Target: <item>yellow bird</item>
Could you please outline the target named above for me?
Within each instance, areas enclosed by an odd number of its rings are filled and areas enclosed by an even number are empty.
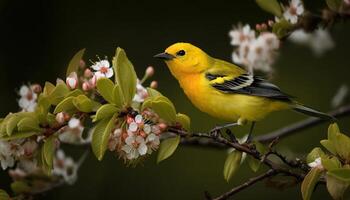
[[[260,120],[270,113],[276,111],[290,109],[309,115],[327,120],[335,120],[333,117],[300,104],[293,100],[292,97],[281,91],[278,87],[262,78],[249,74],[248,72],[234,64],[218,59],[213,58],[197,47],[189,43],[175,43],[166,49],[165,52],[153,56],[164,60],[174,77],[178,80],[181,87],[192,103],[200,110],[214,117],[235,123],[228,124],[220,128],[243,124],[248,121],[252,122],[250,134],[253,129],[255,122]]]

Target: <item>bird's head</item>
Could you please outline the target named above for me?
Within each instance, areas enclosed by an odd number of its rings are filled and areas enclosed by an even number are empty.
[[[165,52],[155,55],[154,57],[164,60],[169,68],[173,75],[178,78],[183,75],[194,74],[200,73],[206,70],[210,65],[211,58],[203,51],[199,48],[189,43],[176,43],[166,48]]]

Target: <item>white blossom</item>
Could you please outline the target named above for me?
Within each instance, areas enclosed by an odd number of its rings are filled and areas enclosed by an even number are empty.
[[[298,22],[298,16],[302,15],[304,12],[304,7],[302,2],[300,1],[302,0],[291,0],[289,7],[286,8],[283,14],[284,18],[290,22],[290,23],[295,24]]]
[[[231,37],[231,45],[238,46],[236,45],[240,45],[244,42],[248,42],[255,39],[255,31],[250,29],[252,28],[247,24],[248,25],[242,26],[238,26],[238,28],[235,28],[229,32],[229,36]]]
[[[138,129],[138,124],[135,122],[131,122],[129,125],[128,131],[129,130],[131,132],[136,132]]]
[[[308,33],[301,29],[295,31],[288,37],[291,41],[302,45],[309,46],[313,51],[316,56],[320,56],[331,49],[334,48],[335,44],[328,30],[326,29],[319,28],[314,31],[315,32],[309,33]]]
[[[59,136],[60,141],[68,143],[79,143],[84,141],[82,137],[82,135],[84,128],[81,124],[80,120],[74,117],[69,120],[68,125],[63,133],[62,132]]]
[[[116,150],[117,146],[120,144],[121,140],[122,130],[119,128],[118,128],[114,130],[110,136],[108,143],[108,148],[111,152],[112,151]]]
[[[145,141],[143,137],[132,134],[133,135],[129,135],[125,140],[126,145],[123,146],[122,149],[126,154],[127,159],[131,160],[136,159],[141,155],[141,156],[146,154],[148,149]]]
[[[160,144],[160,140],[159,136],[155,135],[157,134],[152,133],[148,135],[146,139],[146,142],[148,149],[147,153],[150,154],[155,150],[158,149],[158,148]]]
[[[26,85],[22,85],[19,91],[19,94],[21,97],[18,102],[20,108],[22,108],[22,111],[27,112],[31,112],[35,111],[35,109],[37,105],[37,95],[31,88]]]
[[[0,158],[1,166],[3,170],[7,169],[9,167],[13,167],[15,163],[15,160],[13,156],[11,151],[11,147],[9,143],[5,141],[1,141],[0,139]]]
[[[247,67],[247,70],[251,73],[253,73],[253,70],[258,70],[266,72],[270,72],[272,70],[271,67],[275,59],[276,55],[276,51],[279,47],[280,42],[275,34],[271,33],[261,33],[258,38],[252,40],[248,42],[241,43],[237,50],[233,52],[232,57],[233,61],[238,64],[241,64]]]
[[[320,157],[316,158],[313,162],[309,163],[308,162],[308,166],[312,168],[316,168],[323,169],[322,161]]]
[[[133,99],[134,102],[142,103],[148,96],[148,94],[146,88],[144,88],[141,84],[139,80],[137,81],[136,90],[137,88],[136,93]]]
[[[135,117],[135,121],[138,125],[139,124],[143,122],[143,119],[142,115],[138,114],[140,115],[136,115]]]
[[[66,157],[64,151],[60,149],[56,152],[56,156],[54,160],[54,164],[52,173],[57,176],[62,176],[64,179],[68,184],[73,184],[77,179],[77,174],[78,166],[71,157]]]
[[[333,98],[331,102],[332,107],[335,108],[339,106],[343,103],[345,99],[348,95],[349,91],[349,89],[347,85],[343,84],[344,85],[341,85]]]
[[[113,70],[110,66],[110,62],[109,64],[108,60],[101,60],[101,61],[94,63],[95,64],[91,66],[95,71],[94,73],[97,78],[97,79],[102,77],[111,78],[114,74]]]

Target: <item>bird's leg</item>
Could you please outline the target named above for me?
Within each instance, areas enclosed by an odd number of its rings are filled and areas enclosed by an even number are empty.
[[[248,134],[248,136],[246,142],[246,143],[250,143],[252,140],[252,133],[255,126],[255,122],[253,121],[251,125],[250,130]]]
[[[230,124],[226,124],[221,126],[217,126],[210,131],[210,133],[215,133],[223,129],[239,125],[238,123],[228,123]]]

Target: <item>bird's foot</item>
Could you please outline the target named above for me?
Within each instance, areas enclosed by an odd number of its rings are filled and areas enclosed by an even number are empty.
[[[238,123],[228,123],[230,124],[226,124],[221,126],[217,126],[210,131],[210,133],[214,133],[226,128],[228,128],[239,125]]]

